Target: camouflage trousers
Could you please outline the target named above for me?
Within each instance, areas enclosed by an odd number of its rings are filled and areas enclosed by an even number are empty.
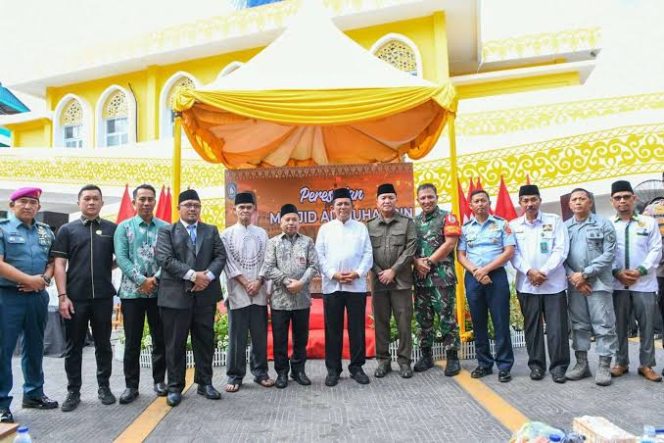
[[[459,350],[460,344],[459,331],[456,316],[456,296],[455,285],[444,287],[421,287],[415,286],[415,299],[414,304],[416,320],[420,329],[419,339],[421,348],[432,348],[436,334],[434,330],[434,317],[436,313],[439,317],[440,322],[439,324],[442,340],[445,350]]]

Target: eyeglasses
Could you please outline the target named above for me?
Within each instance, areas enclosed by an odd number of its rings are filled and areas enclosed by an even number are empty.
[[[197,210],[201,209],[202,205],[200,204],[190,203],[186,203],[188,204],[182,204],[181,206],[187,209],[197,209]]]
[[[615,201],[619,201],[623,200],[627,201],[631,199],[634,196],[630,194],[623,194],[625,195],[620,195],[612,196],[612,199]]]

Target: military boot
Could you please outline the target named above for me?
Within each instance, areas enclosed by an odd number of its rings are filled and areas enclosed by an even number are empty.
[[[588,366],[587,353],[586,351],[575,351],[576,361],[576,365],[571,370],[566,373],[566,378],[573,381],[580,380],[584,378],[590,377],[592,375]]]
[[[607,386],[611,384],[611,376],[610,367],[612,356],[600,356],[598,369],[595,378],[595,384],[602,386]]]
[[[414,372],[423,372],[433,367],[434,365],[432,354],[432,348],[421,348],[422,355],[419,359],[414,366]]]
[[[446,350],[446,367],[444,372],[445,376],[451,377],[459,374],[461,369],[460,364],[456,350]]]

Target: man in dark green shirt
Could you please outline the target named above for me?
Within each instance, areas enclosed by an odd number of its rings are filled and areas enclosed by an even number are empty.
[[[390,317],[393,312],[397,325],[399,338],[398,361],[400,368],[400,375],[404,378],[412,377],[411,361],[412,343],[411,324],[413,312],[412,297],[412,260],[415,249],[416,232],[413,220],[400,214],[396,210],[397,195],[393,184],[381,184],[377,191],[377,205],[380,215],[368,221],[367,226],[371,240],[373,253],[372,280],[372,296],[376,341],[376,357],[379,363],[375,373],[375,377],[382,377],[392,370],[389,350],[390,328]]]

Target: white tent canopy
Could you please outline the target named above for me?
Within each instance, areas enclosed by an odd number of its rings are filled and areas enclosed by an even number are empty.
[[[436,86],[430,82],[397,69],[369,53],[335,26],[328,12],[319,0],[306,0],[295,15],[291,19],[291,23],[280,36],[260,53],[236,70],[201,89],[210,91],[227,90],[256,90],[331,89]]]

